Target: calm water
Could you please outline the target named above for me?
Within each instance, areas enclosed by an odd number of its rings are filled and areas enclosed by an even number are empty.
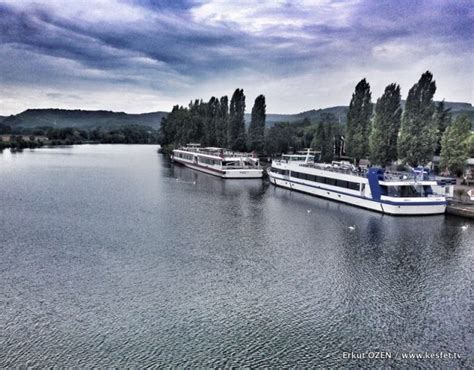
[[[178,366],[182,367],[267,366],[376,367],[385,366],[450,368],[473,366],[472,288],[474,224],[455,217],[395,218],[281,189],[258,180],[225,181],[181,167],[173,167],[151,146],[100,145],[50,149],[0,154],[0,366],[54,366],[111,367]],[[462,359],[400,359],[401,353],[440,352],[458,353]],[[343,352],[387,351],[399,358],[344,360]]]

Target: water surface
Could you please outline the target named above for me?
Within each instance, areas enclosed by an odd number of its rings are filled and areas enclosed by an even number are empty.
[[[88,145],[0,154],[0,367],[36,366],[127,367],[161,366],[198,367],[265,366],[374,367],[387,366],[439,368],[472,367],[472,269],[474,242],[474,224],[459,218],[440,216],[396,218],[278,188],[259,180],[224,180],[170,164],[152,146]],[[400,359],[402,353],[446,352],[459,353],[462,359]],[[343,359],[343,351],[358,353],[388,351],[397,359]]]

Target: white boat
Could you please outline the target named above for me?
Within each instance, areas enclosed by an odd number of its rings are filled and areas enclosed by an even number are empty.
[[[227,179],[254,179],[263,177],[263,170],[260,165],[259,160],[254,154],[250,153],[233,152],[223,148],[211,147],[201,148],[199,144],[189,144],[185,147],[173,150],[172,160],[192,169]]]
[[[414,173],[404,172],[388,172],[381,168],[357,169],[348,162],[334,162],[330,164],[314,163],[314,155],[308,154],[283,155],[281,159],[272,161],[272,165],[267,171],[272,184],[286,188],[333,200],[350,204],[386,214],[399,215],[426,215],[441,214],[445,212],[447,203],[446,195],[452,193],[452,184],[443,184],[425,174],[418,175]]]

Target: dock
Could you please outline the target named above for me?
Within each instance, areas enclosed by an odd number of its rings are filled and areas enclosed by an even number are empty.
[[[446,209],[446,213],[458,216],[467,218],[474,219],[474,201],[473,197],[474,193],[472,186],[461,185],[458,180],[458,184],[454,186],[453,198],[450,200],[448,200],[448,204]]]
[[[446,209],[446,213],[467,218],[474,219],[474,203],[468,203],[453,201],[449,201]]]

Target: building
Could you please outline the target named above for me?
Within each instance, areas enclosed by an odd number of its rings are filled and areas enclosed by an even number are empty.
[[[48,137],[41,135],[20,135],[2,134],[4,135],[0,135],[0,141],[4,142],[8,142],[20,139],[27,142],[32,141],[37,141],[44,142],[48,141]]]

